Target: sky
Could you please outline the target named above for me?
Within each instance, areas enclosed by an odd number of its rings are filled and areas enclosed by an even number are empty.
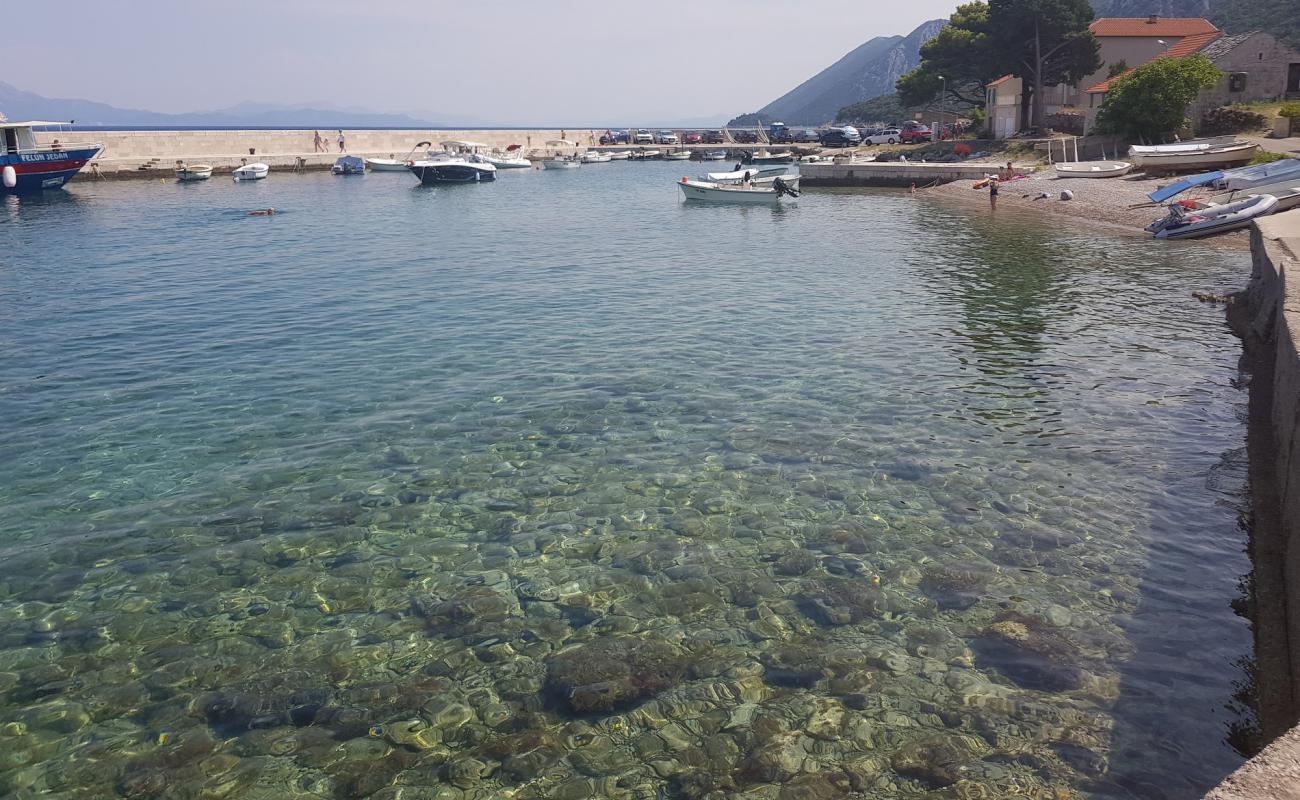
[[[248,101],[288,105],[333,104],[350,108],[409,114],[433,121],[534,125],[609,125],[728,118],[763,106],[874,36],[907,34],[924,21],[950,15],[958,0],[819,0],[710,0],[706,3],[640,4],[583,0],[449,2],[428,0],[62,0],[57,3],[31,2],[5,3],[6,40],[0,79],[46,97],[89,99],[120,107],[165,112],[209,111]],[[28,31],[57,31],[52,35],[23,35]]]

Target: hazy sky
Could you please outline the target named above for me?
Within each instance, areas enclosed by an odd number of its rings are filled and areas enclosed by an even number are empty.
[[[505,124],[634,124],[731,115],[759,108],[873,36],[907,34],[925,20],[948,16],[958,0],[821,0],[710,0],[705,3],[599,3],[586,0],[443,2],[439,0],[64,0],[5,3],[6,39],[0,79],[45,96],[85,98],[121,106],[168,112],[212,110],[245,101],[300,105],[319,101],[434,118],[466,117]]]

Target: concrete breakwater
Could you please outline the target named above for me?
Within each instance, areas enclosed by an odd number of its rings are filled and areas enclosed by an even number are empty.
[[[328,146],[328,152],[315,152],[312,130],[153,130],[149,131],[104,131],[36,132],[37,142],[45,146],[57,139],[65,144],[88,141],[103,143],[104,149],[81,178],[93,178],[95,173],[120,176],[170,174],[177,160],[210,164],[222,172],[238,167],[242,161],[267,163],[274,169],[326,169],[338,157],[337,130],[319,131]],[[343,130],[348,154],[376,157],[404,157],[417,142],[471,141],[503,149],[515,143],[526,151],[545,148],[547,141],[565,138],[583,148],[597,142],[601,131],[589,130]]]
[[[1299,211],[1258,220],[1252,232],[1253,269],[1249,286],[1230,308],[1229,320],[1243,341],[1250,378],[1249,427],[1248,439],[1253,516],[1250,551],[1253,568],[1252,616],[1255,640],[1255,689],[1261,738],[1277,741],[1208,796],[1214,800],[1279,798],[1289,800],[1300,796],[1300,729],[1291,729],[1300,719],[1300,215]]]

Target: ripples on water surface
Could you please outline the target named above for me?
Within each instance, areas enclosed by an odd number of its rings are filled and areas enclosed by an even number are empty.
[[[413,190],[405,174],[277,176],[259,184],[83,183],[39,201],[2,199],[0,233],[0,795],[19,798],[726,798],[1193,798],[1240,762],[1225,741],[1249,632],[1228,608],[1247,567],[1236,522],[1242,394],[1231,386],[1238,352],[1218,309],[1192,302],[1189,291],[1242,284],[1248,258],[950,209],[905,194],[814,191],[781,209],[683,206],[673,183],[683,165],[611,164],[568,173],[504,173],[496,185]],[[251,219],[241,212],[269,205],[284,213]]]

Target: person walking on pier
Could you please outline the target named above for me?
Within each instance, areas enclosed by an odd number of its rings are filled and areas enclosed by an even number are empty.
[[[314,132],[314,152],[318,153],[323,151],[324,141],[318,130]]]
[[[340,129],[338,132],[338,143],[339,153],[346,153],[345,141],[345,137],[343,132]]]

